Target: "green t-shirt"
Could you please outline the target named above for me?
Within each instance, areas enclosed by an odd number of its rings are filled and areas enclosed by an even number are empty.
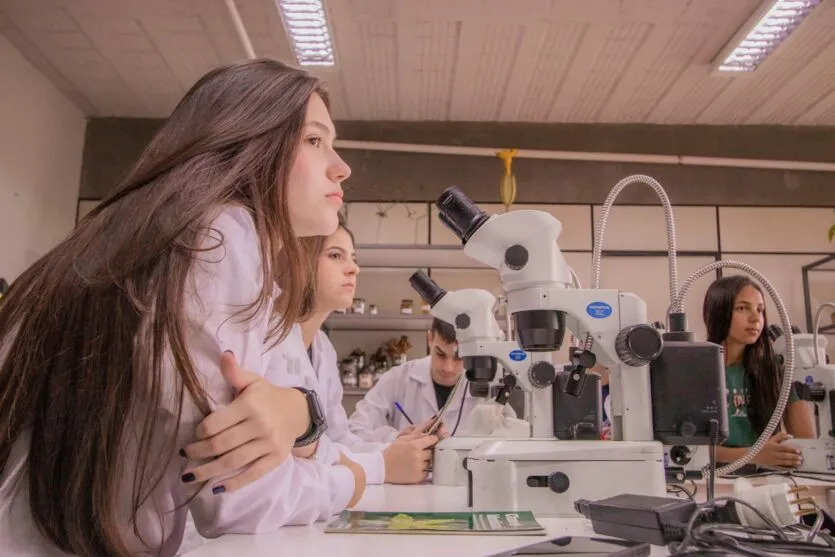
[[[748,418],[748,407],[750,395],[750,383],[742,365],[732,365],[725,368],[728,411],[729,437],[723,445],[729,447],[749,447],[753,445],[759,436]],[[799,399],[793,388],[790,395],[789,404]]]

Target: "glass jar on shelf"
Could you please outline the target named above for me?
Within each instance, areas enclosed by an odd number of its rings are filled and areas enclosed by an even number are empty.
[[[357,375],[357,387],[364,389],[370,389],[374,384],[374,371],[373,366],[369,365],[363,368]]]
[[[404,299],[401,301],[400,312],[401,314],[410,315],[414,314],[414,304],[413,300],[409,299]]]
[[[341,370],[341,379],[343,387],[354,388],[358,386],[357,370],[356,365],[356,360],[352,358],[343,359],[340,366]]]

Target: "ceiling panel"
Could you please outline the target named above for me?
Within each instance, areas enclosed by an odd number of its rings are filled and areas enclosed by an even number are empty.
[[[560,90],[588,26],[582,23],[543,23],[526,25],[519,47],[516,62],[513,66],[508,83],[504,101],[497,119],[501,121],[517,121],[540,122],[548,117],[554,105],[554,92]]]
[[[515,64],[519,59],[519,53],[526,26],[518,24],[484,23],[476,22],[463,24],[456,56],[450,107],[450,114],[460,115],[460,120],[475,121],[493,121],[497,119],[506,95]]]
[[[456,57],[461,31],[461,23],[453,21],[431,21],[417,23],[410,25],[397,25],[399,29],[397,47],[398,57],[397,68],[399,92],[399,120],[445,120],[450,118],[450,100],[455,70]],[[353,94],[348,90],[349,97]]]
[[[313,71],[329,84],[334,118],[361,120],[429,120],[613,123],[835,125],[835,0],[825,0],[791,38],[750,75],[721,75],[713,71],[712,61],[761,4],[759,0],[420,0],[325,0],[334,38],[338,66]],[[225,0],[0,0],[0,30],[35,66],[89,116],[165,117],[185,91],[210,68],[244,58],[246,50]],[[291,48],[274,0],[239,0],[235,2],[245,33],[257,55],[293,62]]]
[[[582,82],[577,99],[573,99],[566,120],[570,122],[599,122],[599,115],[606,103],[611,97],[621,79],[629,71],[636,54],[644,44],[652,29],[652,24],[637,22],[625,22],[612,25],[608,30],[602,46],[589,66],[581,67],[577,64],[579,72],[585,72],[585,78],[579,77]]]

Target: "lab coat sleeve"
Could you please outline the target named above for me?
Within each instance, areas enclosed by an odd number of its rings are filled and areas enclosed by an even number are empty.
[[[369,442],[350,430],[346,412],[342,403],[343,397],[343,388],[338,367],[338,358],[334,348],[324,331],[319,331],[314,340],[314,363],[319,382],[325,389],[323,395],[328,425],[327,435],[334,441],[348,448],[354,453],[376,453],[384,450],[388,447],[388,442]],[[368,468],[365,473],[369,475]],[[372,483],[369,478],[368,483]]]
[[[356,452],[345,446],[338,443],[333,443],[337,450],[343,454],[349,459],[360,465],[365,472],[367,485],[379,485],[385,483],[385,462],[381,451],[369,452]]]
[[[336,465],[340,449],[324,436],[320,439],[316,454],[310,459],[291,457],[261,479],[233,493],[215,495],[205,488],[190,507],[198,530],[203,537],[212,538],[231,533],[252,534],[272,532],[285,525],[304,525],[325,519],[344,510],[353,494],[354,484],[353,474],[346,466]]]
[[[232,350],[242,368],[262,376],[265,369],[265,344],[272,307],[265,307],[256,312],[239,313],[255,300],[262,284],[260,251],[254,224],[244,208],[231,208],[223,211],[212,223],[203,251],[198,254],[186,284],[186,341],[190,355],[214,410],[232,402],[233,394],[220,372],[219,359],[224,350]],[[314,457],[309,459],[289,458],[262,478],[233,493],[212,494],[212,483],[199,486],[184,484],[177,478],[174,483],[183,491],[178,499],[190,500],[189,505],[198,531],[205,537],[214,537],[228,533],[252,533],[272,531],[286,524],[304,524],[323,519],[344,509],[353,494],[354,480],[349,468],[334,464],[339,454],[326,438]],[[195,429],[202,417],[190,404],[181,415],[180,429],[186,442],[195,441]]]
[[[391,370],[385,373],[375,386],[371,388],[362,400],[357,403],[355,410],[349,420],[349,430],[365,441],[389,443],[397,439],[398,430],[390,425],[390,414],[393,410],[398,392],[398,384],[405,380],[402,376],[402,368],[397,370]]]

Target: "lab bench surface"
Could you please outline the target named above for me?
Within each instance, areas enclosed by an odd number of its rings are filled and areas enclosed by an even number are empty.
[[[361,534],[323,534],[324,522],[307,527],[299,526],[285,527],[274,533],[254,535],[227,535],[214,540],[207,540],[199,547],[187,553],[185,557],[225,557],[231,555],[245,555],[252,557],[283,555],[326,555],[330,557],[366,557],[370,555],[395,555],[399,557],[483,557],[504,550],[522,546],[562,535],[593,535],[590,524],[582,518],[552,519],[538,517],[538,521],[546,528],[548,536],[447,535]],[[369,486],[356,510],[391,512],[466,511],[466,488],[437,486],[426,484],[406,486],[396,485]],[[653,556],[666,554],[662,548],[654,548]]]
[[[274,533],[254,535],[228,535],[212,540],[203,540],[199,546],[182,554],[188,557],[218,557],[232,555],[245,555],[252,557],[283,555],[326,555],[330,557],[365,557],[369,555],[395,555],[399,557],[485,557],[504,550],[525,546],[537,541],[567,535],[594,535],[589,522],[581,518],[536,518],[547,531],[547,536],[442,535],[374,534],[326,534],[322,532],[325,522],[320,522],[310,526],[297,526],[285,527]],[[420,485],[377,485],[368,487],[356,510],[391,512],[444,512],[466,511],[466,487],[449,487],[424,484]],[[800,479],[801,484],[809,486],[820,503],[825,501],[827,491],[834,486],[831,482]],[[716,497],[730,494],[734,480],[721,479],[716,482]],[[651,557],[669,555],[665,548],[653,546]],[[706,487],[700,482],[698,499],[702,499]],[[374,543],[374,552],[370,551],[370,543]]]

